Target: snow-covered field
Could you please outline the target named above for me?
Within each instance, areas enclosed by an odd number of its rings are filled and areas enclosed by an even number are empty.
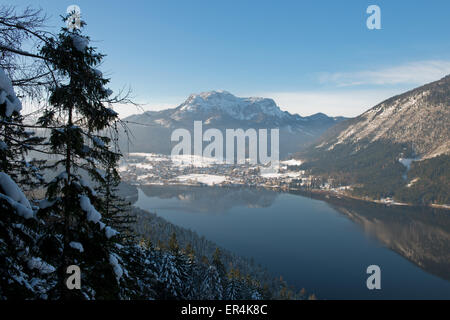
[[[262,172],[261,177],[268,179],[272,179],[276,178],[280,179],[285,178],[299,178],[302,176],[301,172],[287,172],[283,173],[263,173]]]
[[[280,161],[281,166],[282,165],[289,166],[299,166],[303,163],[302,162],[301,160],[291,159],[290,160],[282,161]]]
[[[222,163],[222,162],[215,158],[204,157],[196,155],[177,155],[175,156],[171,156],[171,160],[174,165],[181,167],[187,166],[202,167],[207,167],[213,165],[213,164]]]
[[[144,158],[146,162],[167,162],[171,161],[175,166],[182,167],[191,167],[189,166],[198,167],[207,167],[219,163],[223,162],[215,158],[205,157],[200,156],[196,155],[177,155],[173,156],[165,155],[150,153],[129,153],[128,157],[133,158]],[[138,164],[137,166],[143,166],[143,164]]]
[[[181,182],[189,182],[189,181],[201,183],[212,186],[213,185],[219,184],[227,180],[228,179],[224,176],[215,175],[203,174],[191,174],[187,175],[179,176],[176,178]]]

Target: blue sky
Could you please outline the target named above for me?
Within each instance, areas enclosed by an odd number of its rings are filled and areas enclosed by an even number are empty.
[[[156,110],[180,104],[189,94],[212,90],[226,90],[238,96],[261,96],[273,98],[282,109],[305,115],[322,112],[332,115],[355,116],[388,97],[431,81],[450,73],[450,0],[424,1],[420,0],[370,1],[359,0],[333,1],[273,1],[253,0],[201,1],[197,0],[157,1],[115,1],[53,0],[29,1],[17,0],[12,3],[21,7],[27,4],[43,8],[50,15],[49,26],[56,31],[62,24],[59,18],[69,5],[76,4],[81,8],[82,17],[88,24],[85,31],[102,52],[108,54],[101,69],[112,78],[112,88],[116,90],[124,86],[132,86],[136,102],[145,104],[144,110]],[[376,3],[381,9],[381,30],[369,30],[366,26],[366,7]],[[118,110],[124,115],[138,112],[132,108],[123,107]]]

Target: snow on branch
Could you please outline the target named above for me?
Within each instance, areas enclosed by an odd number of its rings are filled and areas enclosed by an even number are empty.
[[[0,172],[0,198],[5,200],[15,209],[17,214],[27,219],[34,217],[34,213],[28,200],[22,191],[12,179],[9,175],[3,172]]]
[[[0,66],[0,105],[6,104],[6,108],[5,113],[6,117],[10,117],[14,111],[18,113],[22,110],[22,105],[20,101],[17,97],[14,91],[11,80],[6,74],[4,70]]]

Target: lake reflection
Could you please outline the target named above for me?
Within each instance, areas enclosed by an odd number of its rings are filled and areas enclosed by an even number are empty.
[[[275,275],[280,275],[298,289],[304,287],[310,292],[315,292],[319,298],[330,299],[367,298],[407,299],[412,298],[450,298],[450,211],[423,208],[391,207],[341,199],[327,199],[327,202],[301,195],[275,192],[262,189],[173,186],[143,186],[139,192],[139,199],[136,205],[144,209],[155,212],[172,223],[194,230],[223,247],[243,256],[252,257],[271,271]],[[372,264],[379,265],[382,273],[381,280],[382,290],[370,292],[366,287],[366,267]]]

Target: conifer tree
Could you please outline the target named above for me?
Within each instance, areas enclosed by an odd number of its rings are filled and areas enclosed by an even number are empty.
[[[177,276],[179,279],[181,284],[177,293],[177,298],[184,299],[192,295],[194,295],[191,291],[192,289],[189,277],[190,271],[190,267],[193,261],[190,261],[189,257],[183,254],[178,243],[175,232],[173,232],[169,241],[169,250],[173,257],[174,268],[177,270]]]
[[[192,243],[188,243],[182,253],[180,261],[182,264],[181,268],[185,270],[186,275],[186,279],[184,285],[184,294],[183,294],[186,299],[200,299],[202,293],[200,287],[201,281],[202,281],[201,277],[203,274],[202,270],[202,266],[196,261],[195,252],[191,244]]]
[[[183,278],[177,265],[175,256],[172,252],[168,251],[160,251],[159,255],[156,259],[159,265],[157,272],[158,288],[157,286],[158,296],[159,299],[176,299],[178,300],[183,299]]]
[[[39,124],[52,129],[49,137],[50,151],[60,158],[50,167],[60,173],[47,186],[47,205],[41,208],[40,214],[47,217],[52,216],[54,221],[49,227],[45,241],[47,252],[57,266],[59,285],[52,293],[53,298],[72,299],[70,298],[94,299],[118,298],[120,280],[124,273],[121,263],[121,258],[114,251],[116,237],[118,232],[101,221],[101,215],[95,207],[101,203],[97,193],[80,177],[80,171],[86,171],[95,183],[104,184],[104,177],[99,169],[104,169],[112,162],[117,162],[120,155],[110,149],[111,138],[105,135],[118,119],[118,114],[106,105],[112,92],[104,86],[109,82],[97,68],[105,56],[89,45],[89,37],[82,35],[81,29],[72,29],[63,28],[56,38],[49,38],[41,50],[41,54],[48,62],[57,78],[50,90],[49,105],[39,120]],[[77,265],[81,268],[83,283],[82,290],[68,290],[65,284],[66,270],[69,265]]]
[[[30,165],[24,160],[25,154],[34,141],[30,141],[32,134],[26,133],[20,125],[22,118],[20,114],[21,104],[15,93],[9,76],[0,67],[0,129],[2,140],[0,140],[0,267],[0,299],[16,299],[45,298],[45,292],[50,281],[47,276],[55,271],[53,267],[41,259],[37,241],[38,237],[37,230],[38,221],[31,205],[19,186],[15,182],[33,174],[39,174],[34,170],[30,171]]]
[[[229,272],[228,273],[228,279],[225,290],[225,298],[229,300],[237,300],[241,299],[241,283],[240,274],[239,270],[232,267],[231,267]]]
[[[215,268],[216,269],[220,279],[221,279],[220,286],[221,286],[219,290],[222,292],[224,292],[227,285],[227,281],[228,281],[225,267],[221,259],[221,252],[219,248],[216,248],[214,253],[213,255],[212,264]]]
[[[149,245],[138,244],[128,241],[126,245],[120,250],[124,265],[128,268],[126,278],[121,284],[120,292],[120,298],[122,299],[143,300],[154,299],[158,296],[154,290],[156,286],[156,273],[157,271],[156,256],[154,249]]]
[[[225,267],[222,262],[221,259],[221,252],[219,248],[216,248],[214,253],[213,256],[212,264],[214,265],[217,270],[219,274],[222,278],[226,276],[226,272]]]
[[[178,253],[180,249],[176,236],[176,233],[174,232],[173,231],[169,240],[168,246],[170,251],[174,254]]]
[[[221,300],[223,297],[222,287],[222,283],[221,279],[217,270],[214,266],[208,266],[202,275],[202,280],[200,284],[200,290],[202,299],[211,300]]]

